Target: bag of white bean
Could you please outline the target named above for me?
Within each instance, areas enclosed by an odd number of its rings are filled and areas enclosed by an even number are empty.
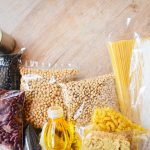
[[[88,79],[84,80],[76,81],[69,82],[65,84],[60,84],[62,88],[62,92],[64,97],[65,103],[67,107],[68,113],[68,120],[74,121],[78,124],[76,125],[86,125],[91,122],[91,118],[94,108],[99,107],[110,107],[116,109],[114,110],[119,110],[116,93],[115,87],[114,76],[110,74],[102,76],[92,79]]]
[[[24,108],[25,116],[26,121],[33,125],[36,128],[42,128],[43,125],[47,118],[47,111],[49,107],[54,106],[59,106],[63,107],[64,111],[64,113],[65,117],[67,113],[66,111],[66,107],[61,93],[61,89],[58,83],[71,81],[74,77],[75,78],[78,73],[78,70],[73,68],[69,68],[53,69],[49,67],[45,67],[43,68],[35,65],[31,67],[27,66],[24,66],[20,67],[21,77],[21,90],[25,91],[25,104]]]

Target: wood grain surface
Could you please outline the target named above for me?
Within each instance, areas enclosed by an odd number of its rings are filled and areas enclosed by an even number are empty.
[[[137,28],[140,26],[141,20],[149,19],[150,15],[150,0],[139,0],[135,1],[129,0],[0,0],[0,27],[7,32],[13,35],[17,42],[19,47],[26,47],[27,49],[25,56],[28,59],[36,60],[40,61],[49,62],[53,64],[72,64],[78,66],[81,70],[81,77],[91,77],[107,73],[112,72],[111,65],[107,48],[107,38],[109,33],[113,31],[120,34],[119,29],[125,25],[125,21],[127,17],[131,17],[136,20],[137,24]],[[150,22],[148,20],[144,26],[150,26]]]

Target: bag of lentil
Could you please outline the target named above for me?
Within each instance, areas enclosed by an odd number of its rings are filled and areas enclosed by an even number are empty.
[[[75,78],[78,73],[78,70],[73,68],[65,68],[57,69],[49,67],[43,68],[38,65],[36,67],[37,61],[34,66],[33,64],[32,67],[27,66],[23,66],[20,68],[21,74],[21,90],[25,91],[25,104],[24,108],[25,116],[26,121],[33,125],[36,128],[42,128],[42,127],[44,123],[47,119],[47,111],[49,107],[54,106],[60,106],[64,109],[64,113],[65,117],[67,113],[67,109],[64,103],[63,97],[61,95],[61,89],[58,83],[71,81],[74,77]]]
[[[100,76],[94,79],[91,79],[76,81],[69,82],[65,84],[61,84],[61,85],[66,106],[67,106],[68,114],[68,120],[74,120],[77,124],[78,125],[87,125],[91,120],[91,118],[94,108],[99,107],[109,107],[119,110],[119,109],[117,101],[116,93],[115,89],[114,76],[110,74],[107,75],[101,76]]]
[[[23,120],[22,115],[24,100],[24,93],[20,91],[14,91],[0,90],[0,150],[22,150],[23,148]]]
[[[21,54],[0,54],[0,87],[1,89],[12,90],[19,90],[20,88],[20,74],[19,67],[21,59]]]

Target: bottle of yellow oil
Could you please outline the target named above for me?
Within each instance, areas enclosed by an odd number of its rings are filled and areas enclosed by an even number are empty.
[[[42,130],[40,142],[42,149],[43,150],[71,150],[71,145],[74,139],[74,126],[66,121],[63,116],[63,109],[60,107],[56,107],[50,107],[48,110],[48,122],[44,125]]]

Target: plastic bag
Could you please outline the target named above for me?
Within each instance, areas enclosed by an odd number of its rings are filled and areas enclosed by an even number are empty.
[[[23,118],[22,114],[24,101],[24,93],[20,91],[12,91],[0,90],[0,149],[5,150],[22,150],[23,148]]]
[[[21,90],[25,91],[25,95],[26,99],[24,108],[26,121],[33,125],[36,128],[42,128],[42,127],[44,123],[47,119],[47,111],[50,106],[59,106],[63,107],[65,118],[66,116],[66,112],[67,110],[62,96],[61,95],[61,88],[60,88],[58,83],[71,81],[74,77],[75,78],[78,73],[78,70],[74,68],[67,66],[65,68],[65,66],[57,68],[52,68],[48,65],[41,65],[37,63],[39,62],[32,62],[27,65],[28,66],[23,66],[20,68],[21,74]]]
[[[66,84],[61,84],[62,89],[66,106],[67,106],[68,114],[68,120],[75,121],[76,124],[79,125],[87,125],[91,120],[91,116],[93,112],[94,108],[99,107],[111,107],[117,110],[119,110],[118,104],[117,101],[113,75],[109,74],[109,75],[100,76],[96,78],[92,79],[83,80],[77,81],[73,81]]]
[[[99,150],[101,149],[108,150],[112,149],[111,150],[121,149],[130,150],[130,143],[127,138],[123,136],[118,134],[105,132],[99,131],[92,131],[90,132],[86,135],[84,136],[82,146],[82,150]]]
[[[130,150],[149,150],[150,148],[150,135],[149,133],[139,132],[130,131],[116,132],[105,132],[100,130],[94,126],[93,128],[91,124],[91,126],[87,126],[86,128],[79,129],[77,130],[82,130],[82,134],[79,135],[82,137],[82,150],[98,150],[102,149],[109,150],[123,149]]]
[[[110,108],[98,108],[94,110],[94,113],[92,119],[92,123],[97,125],[102,131],[116,132],[125,131],[129,131],[136,130],[142,132],[140,131],[146,132],[146,129],[143,128],[139,125],[134,123],[126,117],[124,116],[120,113],[115,111],[114,109]]]
[[[102,149],[109,150],[123,149],[132,150],[148,150],[150,145],[150,133],[145,129],[136,124],[135,124],[128,119],[126,117],[110,108],[96,108],[92,117],[93,118],[91,123],[87,126],[76,126],[76,130],[79,134],[82,140],[82,149],[85,150],[98,150]]]
[[[0,87],[1,89],[14,90],[19,90],[20,88],[20,77],[19,66],[21,58],[21,54],[0,54]]]
[[[127,18],[126,23],[125,21],[124,26],[121,26],[118,32],[114,32],[109,35],[109,41],[108,46],[111,58],[113,68],[116,79],[117,92],[118,94],[119,101],[121,112],[122,112],[127,116],[134,121],[143,125],[143,127],[150,129],[150,119],[148,119],[150,114],[149,108],[150,104],[149,95],[149,91],[148,89],[150,81],[149,76],[150,76],[149,69],[149,61],[150,56],[149,51],[150,45],[149,43],[150,29],[148,25],[150,20],[145,15],[144,19],[142,16],[138,21],[130,18]],[[138,24],[140,21],[140,25]],[[117,33],[119,33],[118,37]]]
[[[139,38],[133,51],[131,63],[130,74],[130,88],[131,102],[132,116],[145,127],[148,129],[150,129],[150,118],[149,120],[150,112],[150,94],[149,96],[150,90],[150,73],[149,69],[150,59],[150,40],[148,39],[142,39],[139,37],[137,38]]]
[[[129,117],[131,117],[131,110],[129,88],[130,81],[129,76],[131,59],[132,53],[134,46],[135,43],[133,31],[132,19],[131,18],[127,18],[126,22],[123,22],[123,25],[120,26],[120,28],[110,33],[108,39],[108,47],[113,68],[116,81],[116,86],[119,103],[122,114],[123,113]]]

